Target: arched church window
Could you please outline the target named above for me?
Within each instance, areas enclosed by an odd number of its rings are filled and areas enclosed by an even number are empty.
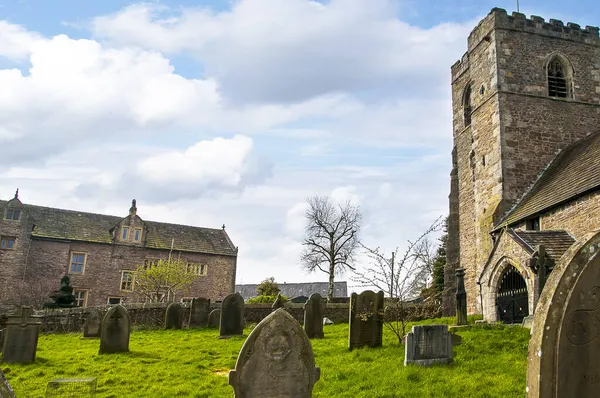
[[[549,63],[547,72],[548,78],[548,94],[550,97],[567,98],[568,96],[568,80],[567,69],[563,63],[558,57],[554,57]]]
[[[471,114],[472,110],[471,101],[471,87],[469,84],[465,90],[463,97],[463,103],[464,123],[465,127],[470,126],[471,124]]]

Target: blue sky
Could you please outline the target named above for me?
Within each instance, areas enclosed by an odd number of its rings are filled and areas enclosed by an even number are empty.
[[[326,281],[326,274],[306,274],[299,267],[305,197],[325,193],[339,199],[351,197],[364,211],[363,243],[389,251],[415,237],[439,216],[447,214],[452,127],[449,78],[450,66],[465,53],[468,32],[495,6],[515,11],[517,1],[427,0],[341,0],[310,2],[305,0],[163,1],[140,3],[121,1],[96,1],[0,0],[0,145],[5,151],[0,161],[0,199],[8,199],[18,186],[23,202],[124,216],[135,196],[141,218],[219,228],[224,222],[233,241],[240,247],[238,283],[255,283],[273,275],[278,282]],[[520,0],[521,12],[588,25],[600,25],[600,3],[591,0],[571,2]]]

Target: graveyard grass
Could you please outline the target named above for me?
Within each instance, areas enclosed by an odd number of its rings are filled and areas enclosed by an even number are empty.
[[[186,329],[134,331],[131,336],[129,353],[98,355],[99,339],[82,339],[80,334],[40,335],[36,363],[30,365],[0,364],[3,371],[19,397],[44,397],[47,382],[57,378],[98,377],[97,397],[233,397],[233,389],[228,384],[228,371],[234,368],[237,357],[245,338],[218,339],[218,329]],[[454,363],[450,365],[438,365],[428,368],[403,365],[404,349],[398,345],[394,334],[384,328],[384,347],[376,349],[366,348],[348,351],[348,324],[324,326],[325,338],[312,340],[316,363],[321,369],[321,379],[316,383],[313,397],[478,397],[523,396],[525,390],[526,364],[529,330],[516,326],[492,325],[467,327],[456,332],[462,337],[462,345],[454,346]],[[453,323],[454,317],[419,322],[418,324]],[[245,329],[246,336],[251,329]]]

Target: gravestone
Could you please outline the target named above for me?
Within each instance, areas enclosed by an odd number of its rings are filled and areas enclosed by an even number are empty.
[[[244,318],[244,309],[245,307],[243,297],[238,293],[227,295],[222,303],[220,321],[220,338],[224,338],[234,336],[243,336]]]
[[[219,309],[215,309],[210,312],[208,319],[208,326],[211,327],[219,327],[220,325],[221,310]]]
[[[319,293],[313,293],[304,305],[304,330],[309,338],[324,338],[323,325],[323,314],[325,309],[325,305]]]
[[[0,398],[16,398],[15,394],[10,385],[6,379],[1,369],[0,370]]]
[[[235,369],[229,372],[229,384],[234,388],[234,398],[280,397],[285,398],[311,398],[313,387],[320,377],[320,369],[316,367],[311,343],[301,326],[285,309],[277,309],[261,321],[252,331],[244,343],[237,360]]]
[[[183,306],[179,303],[172,303],[168,305],[165,314],[164,329],[182,329],[183,321]]]
[[[84,324],[83,333],[83,338],[96,338],[100,337],[101,331],[101,325],[102,315],[99,310],[94,308],[90,310],[86,317]]]
[[[413,326],[412,331],[408,333],[406,337],[405,358],[404,365],[415,364],[425,366],[441,363],[447,364],[453,362],[452,348],[453,344],[452,334],[448,332],[448,325],[424,325],[422,326]]]
[[[16,314],[8,316],[5,333],[2,354],[2,361],[8,363],[32,363],[35,361],[39,332],[39,328],[41,324],[41,317],[33,315],[33,309],[24,305]]]
[[[467,316],[467,294],[465,289],[464,280],[465,271],[462,267],[456,270],[457,287],[456,296],[456,318],[457,316],[456,325],[468,325]]]
[[[382,343],[384,314],[383,308],[384,302],[384,294],[382,290],[377,293],[367,290],[358,295],[356,293],[352,293],[350,301],[349,316],[350,327],[349,328],[349,350],[366,346],[371,347],[381,347]]]
[[[131,319],[129,314],[125,308],[121,305],[116,305],[109,309],[102,320],[100,344],[99,354],[108,353],[125,352],[129,352],[129,340],[131,329]]]
[[[525,317],[522,322],[522,327],[524,328],[531,329],[532,327],[534,317],[532,315],[528,315],[530,316]]]
[[[282,297],[281,294],[278,294],[276,299],[273,303],[272,305],[272,309],[275,310],[279,308],[284,308],[285,304],[285,302]]]
[[[189,328],[204,326],[208,325],[208,321],[210,310],[210,299],[202,298],[194,298],[191,303],[189,321]]]
[[[564,254],[550,273],[536,307],[529,345],[526,389],[528,398],[565,397],[576,397],[581,398],[598,397],[600,388],[600,232],[595,232],[584,237]]]

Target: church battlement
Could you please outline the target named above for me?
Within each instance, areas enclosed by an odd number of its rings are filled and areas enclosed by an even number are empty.
[[[479,22],[479,23],[471,32],[468,39],[468,46],[469,50],[473,49],[483,40],[490,41],[490,32],[495,29],[500,30],[510,30],[517,31],[574,41],[576,42],[600,47],[600,28],[596,26],[587,26],[583,29],[579,24],[572,22],[565,23],[557,19],[550,19],[547,22],[543,17],[532,15],[529,19],[523,13],[513,12],[510,16],[505,9],[499,8],[493,8],[488,15]],[[468,52],[451,67],[452,76],[459,76],[468,66]]]

